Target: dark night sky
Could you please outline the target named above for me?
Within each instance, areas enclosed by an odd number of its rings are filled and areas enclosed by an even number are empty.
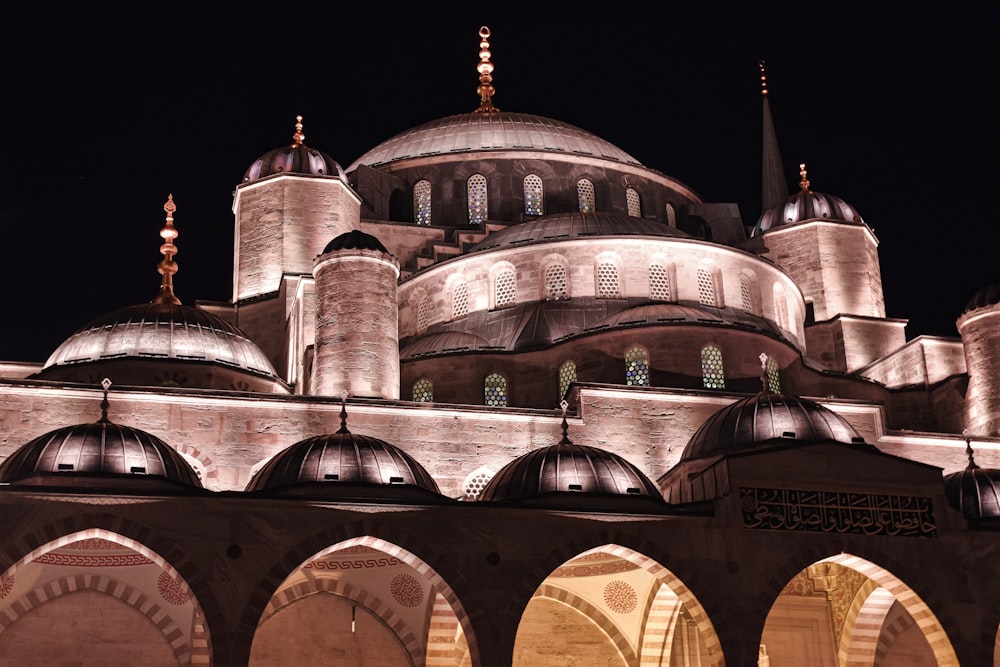
[[[476,108],[478,26],[491,26],[498,108],[558,118],[608,139],[645,163],[690,185],[707,201],[737,202],[747,224],[760,214],[761,105],[756,61],[766,57],[773,112],[790,188],[797,183],[796,165],[805,160],[814,189],[840,196],[856,207],[879,237],[888,316],[909,319],[908,335],[957,335],[953,324],[975,289],[1000,280],[997,261],[997,109],[993,99],[998,79],[995,33],[998,15],[992,4],[830,3],[829,8],[763,3],[609,4],[597,11],[578,3],[406,3],[403,10],[383,1],[357,10],[346,4],[184,4],[154,9],[89,4],[58,11],[39,4],[3,21],[2,169],[0,215],[4,252],[0,270],[8,299],[0,332],[0,359],[42,361],[70,332],[108,310],[150,300],[156,292],[162,204],[171,191],[177,203],[177,293],[184,302],[230,299],[232,265],[232,192],[255,157],[290,140],[296,113],[305,116],[306,143],[326,151],[345,167],[371,146],[422,122]]]

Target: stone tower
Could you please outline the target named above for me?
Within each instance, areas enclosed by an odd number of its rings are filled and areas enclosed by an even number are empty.
[[[994,285],[978,291],[970,300],[965,312],[957,319],[957,326],[963,344],[969,381],[965,399],[964,425],[968,433],[975,436],[1000,436],[1000,360],[996,353],[1000,346],[1000,285]]]

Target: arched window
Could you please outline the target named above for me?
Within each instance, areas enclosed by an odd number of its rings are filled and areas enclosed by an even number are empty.
[[[508,397],[507,392],[507,381],[505,377],[498,373],[492,373],[485,378],[484,385],[484,404],[493,407],[503,407],[507,406]]]
[[[585,213],[592,213],[596,211],[595,202],[595,191],[593,183],[587,179],[580,179],[577,184],[579,207],[580,212]]]
[[[753,281],[750,276],[741,273],[740,278],[741,308],[748,313],[755,313],[753,294]]]
[[[470,225],[481,225],[487,218],[487,182],[485,176],[477,173],[472,175],[467,182],[468,208]]]
[[[603,262],[597,266],[596,272],[597,294],[597,298],[620,298],[620,290],[618,270],[617,266],[610,262]]]
[[[545,273],[545,300],[551,301],[556,300],[564,300],[568,298],[567,279],[567,273],[565,265],[557,262],[547,266]]]
[[[667,202],[665,209],[666,213],[666,217],[668,225],[676,228],[677,223],[676,220],[676,210],[673,204]]]
[[[424,225],[431,225],[431,185],[429,181],[425,180],[421,180],[416,183],[414,187],[414,219],[417,224]]]
[[[414,384],[412,391],[413,401],[418,402],[433,402],[433,385],[431,380],[426,377],[419,378]]]
[[[559,396],[560,400],[564,397],[571,384],[577,380],[576,366],[574,362],[570,360],[563,363],[559,369]]]
[[[427,329],[431,304],[430,297],[425,295],[420,300],[418,305],[417,322],[417,329],[419,333]]]
[[[452,319],[458,319],[464,317],[468,314],[468,288],[466,282],[460,282],[455,284],[452,290]]]
[[[525,214],[533,216],[539,216],[543,214],[543,184],[541,178],[535,174],[528,174],[524,179]]]
[[[715,274],[711,269],[704,267],[700,267],[697,271],[697,280],[699,299],[701,305],[716,307],[720,306]]]
[[[780,369],[776,360],[769,357],[766,364],[766,369],[767,383],[769,392],[776,394],[780,394],[781,390]]]
[[[634,188],[628,187],[626,190],[626,207],[628,216],[635,217],[641,217],[641,202],[639,194]]]
[[[721,349],[717,345],[710,344],[703,347],[701,351],[701,356],[703,380],[704,387],[708,389],[725,389],[725,379],[723,361]]]
[[[516,302],[516,281],[515,272],[511,269],[504,269],[497,273],[494,279],[494,302],[497,309],[513,306]]]
[[[468,501],[475,501],[483,489],[495,473],[491,470],[485,467],[481,467],[471,473],[465,480],[463,484],[463,489],[464,495],[463,500]]]
[[[783,286],[775,282],[773,290],[775,321],[781,329],[789,330],[788,305]]]
[[[640,346],[634,346],[627,351],[625,356],[626,370],[626,384],[634,386],[649,386],[649,360],[647,351]]]
[[[658,301],[672,301],[670,280],[667,268],[659,264],[651,264],[649,268],[649,296],[651,300]]]

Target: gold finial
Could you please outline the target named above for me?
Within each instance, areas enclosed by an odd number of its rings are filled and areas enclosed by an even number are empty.
[[[807,177],[807,172],[805,163],[800,163],[799,168],[800,179],[801,177],[800,183],[801,191],[807,193],[811,193],[810,186],[810,182]]]
[[[972,470],[980,467],[975,463],[973,456],[973,450],[971,446],[971,439],[968,434],[968,430],[967,429],[962,432],[965,437],[966,445],[966,452],[969,462],[967,466],[967,470]]]
[[[349,434],[350,432],[347,427],[347,418],[346,403],[349,392],[346,390],[342,390],[341,395],[342,403],[340,416],[341,422],[340,429],[336,432],[339,434]]]
[[[482,26],[479,31],[480,39],[480,61],[477,68],[479,75],[480,84],[477,89],[477,93],[481,95],[481,105],[476,109],[476,113],[487,113],[500,111],[492,104],[492,97],[495,91],[492,81],[492,73],[495,67],[490,60],[491,56],[489,40],[491,33],[487,26]]]
[[[759,64],[761,85],[761,94],[766,97],[768,95],[767,82],[766,72],[765,67],[765,63],[764,59],[761,59],[758,64]]]
[[[174,295],[172,277],[177,271],[177,265],[173,258],[177,251],[173,242],[179,235],[173,225],[173,213],[177,210],[171,193],[162,209],[166,212],[166,219],[165,226],[160,230],[160,235],[164,242],[159,248],[163,258],[158,265],[158,271],[162,276],[160,291],[158,295],[153,299],[153,303],[168,304],[180,304],[180,300]]]
[[[108,410],[109,406],[108,395],[109,389],[113,382],[108,378],[106,377],[100,382],[103,389],[103,398],[101,404],[102,415],[99,421],[102,422],[109,422],[108,415]]]
[[[293,147],[299,146],[304,144],[305,136],[302,131],[303,127],[302,121],[303,117],[300,115],[296,116],[295,132],[293,135]]]
[[[572,441],[568,437],[568,426],[567,417],[568,403],[565,399],[560,402],[560,406],[562,414],[562,421],[561,425],[562,431],[562,437],[558,445],[573,445]]]

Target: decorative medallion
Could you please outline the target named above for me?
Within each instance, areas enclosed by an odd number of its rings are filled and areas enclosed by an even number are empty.
[[[166,571],[162,571],[158,578],[157,584],[158,590],[162,598],[169,603],[176,606],[186,604],[191,598],[191,594],[182,581],[169,575]]]
[[[409,574],[399,574],[392,579],[390,585],[390,592],[395,601],[402,606],[407,607],[415,607],[423,601],[424,597],[424,592],[422,587],[418,580]]]
[[[611,610],[620,614],[628,614],[635,610],[637,603],[637,595],[634,589],[628,584],[619,580],[615,580],[610,582],[605,586],[603,594],[605,604]]]
[[[0,576],[0,599],[6,597],[12,589],[14,585],[14,577],[11,575],[4,575]]]

